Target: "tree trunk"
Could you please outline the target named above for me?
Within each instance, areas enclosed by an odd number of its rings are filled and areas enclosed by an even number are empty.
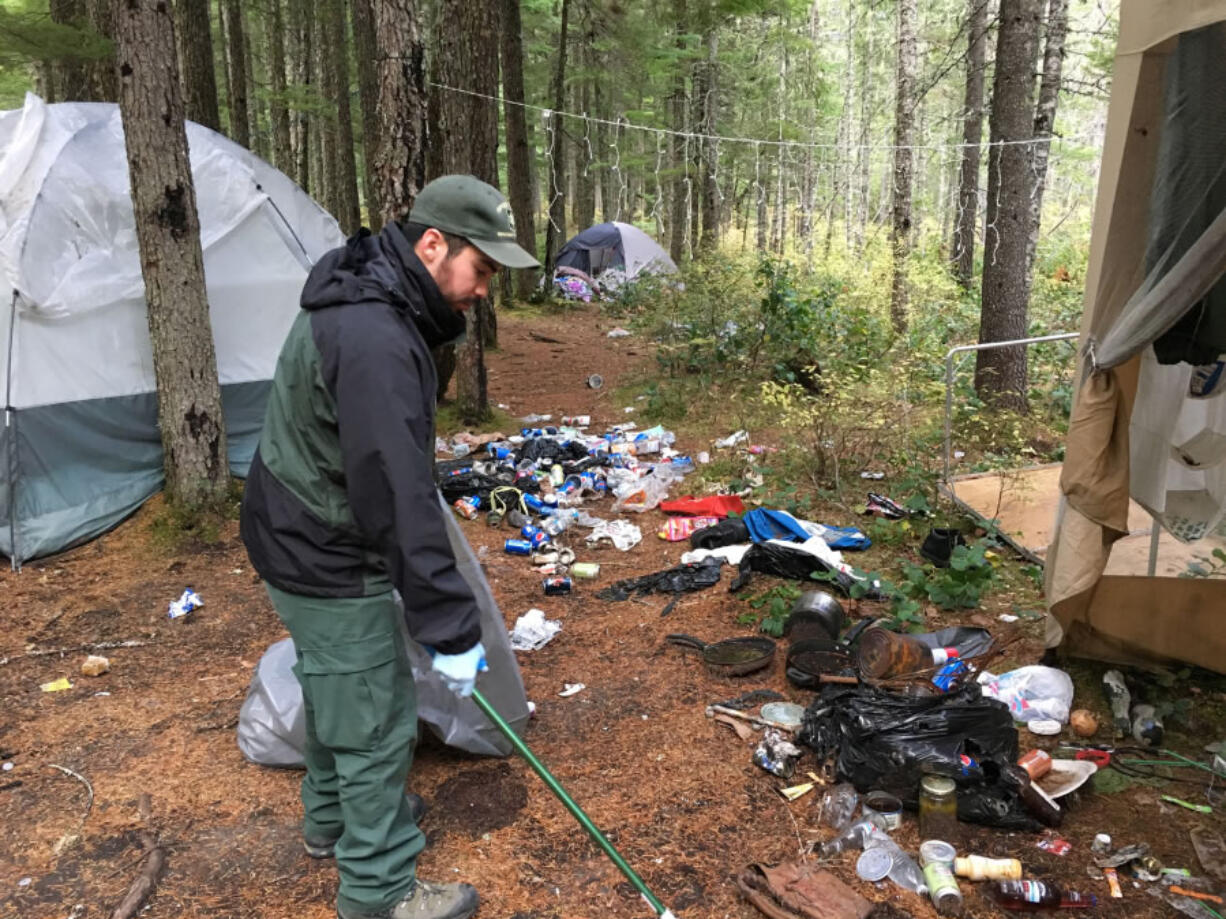
[[[258,20],[246,22],[244,26],[243,49],[244,72],[248,94],[248,109],[249,135],[251,139],[251,150],[262,159],[267,160],[269,155],[268,137],[263,127],[264,121],[262,115],[264,103],[258,91],[259,83],[256,73],[253,51],[253,45],[258,42],[257,30],[259,26]]]
[[[214,347],[206,295],[197,209],[190,168],[171,12],[165,0],[126,0],[116,5],[117,68],[133,209],[140,253],[159,405],[158,422],[163,447],[167,497],[175,504],[193,508],[220,504],[227,492],[229,479],[226,439]]]
[[[92,62],[87,66],[91,100],[102,102],[118,102],[118,79],[113,55]],[[114,39],[114,12],[112,8],[111,0],[87,0],[87,11],[89,23],[98,34],[109,39]],[[206,32],[208,23],[206,10],[205,22]]]
[[[973,280],[976,232],[978,221],[979,177],[981,152],[986,36],[989,0],[968,0],[967,26],[968,40],[967,68],[963,116],[963,143],[957,195],[957,214],[951,249],[951,259],[956,280],[963,289],[970,290]]]
[[[1042,0],[1001,0],[990,124],[987,218],[984,240],[984,263],[979,341],[983,343],[1025,338],[1030,284],[1027,268],[1031,181],[1031,154],[1025,141],[1032,137],[1034,114],[1034,68],[1042,15]],[[1027,405],[1027,357],[1025,345],[977,352],[975,386],[980,398],[999,407],[1025,412]]]
[[[177,0],[175,9],[179,56],[182,63],[182,77],[187,118],[216,131],[221,131],[209,6],[209,0]]]
[[[687,139],[683,135],[687,129],[686,68],[683,60],[686,46],[685,37],[690,25],[687,17],[686,0],[672,0],[674,39],[678,59],[674,64],[675,70],[671,90],[672,127],[677,133],[671,136],[670,165],[673,171],[669,228],[670,237],[669,248],[670,256],[675,263],[680,263],[684,252],[687,229],[687,186],[688,176]]]
[[[293,160],[290,133],[290,116],[285,97],[287,88],[286,67],[284,0],[266,0],[266,28],[269,50],[270,119],[272,131],[272,162],[289,176],[293,174]]]
[[[525,110],[522,105],[525,100],[520,0],[501,0],[500,56],[504,99],[504,117],[506,128],[508,195],[516,225],[517,240],[520,246],[530,253],[536,253],[531,150],[529,145]],[[531,295],[535,280],[535,271],[518,269],[515,273],[517,298],[526,299]]]
[[[290,64],[288,74],[297,94],[307,93],[312,87],[312,36],[307,9],[308,0],[288,0],[290,51]],[[310,120],[306,111],[301,105],[290,110],[290,122],[293,165],[289,173],[303,189],[310,189]]]
[[[892,327],[896,333],[906,332],[908,305],[907,266],[911,245],[914,152],[915,84],[917,69],[916,30],[916,0],[898,0],[898,36],[895,127],[894,135],[893,192],[891,243],[893,260],[890,315]]]
[[[548,219],[545,244],[545,284],[550,285],[557,251],[566,239],[566,193],[565,148],[561,132],[561,117],[555,113],[564,107],[565,97],[565,80],[570,0],[561,0],[560,23],[557,58],[553,79],[552,91],[555,112],[550,118],[549,130],[544,140],[549,168],[548,183],[545,196],[548,201]]]
[[[227,64],[229,97],[230,138],[244,147],[251,148],[248,95],[244,54],[245,41],[240,0],[223,0],[227,49]]]
[[[767,250],[768,221],[767,192],[767,184],[770,173],[769,160],[764,170],[762,166],[760,156],[756,151],[755,158],[756,226],[756,232],[755,243],[757,252],[764,255]]]
[[[467,173],[497,186],[498,109],[484,97],[497,96],[499,12],[495,0],[442,0],[437,7],[437,82],[477,95],[454,94],[444,99],[435,112],[431,135],[442,146],[442,166],[444,173]],[[491,304],[483,300],[466,312],[467,339],[458,350],[456,371],[457,403],[461,417],[468,423],[478,423],[489,415],[486,369],[484,363],[485,338],[493,317]]]
[[[83,60],[68,54],[62,54],[53,58],[48,68],[51,83],[54,87],[54,96],[46,101],[90,101],[90,72]],[[49,9],[51,22],[81,28],[86,22],[84,0],[50,0]]]
[[[701,132],[709,136],[704,145],[702,180],[702,231],[700,247],[705,252],[713,251],[719,244],[721,217],[721,196],[718,183],[719,144],[709,138],[717,134],[719,103],[719,80],[718,57],[719,35],[716,25],[711,25],[706,36],[707,56],[704,69],[704,92],[702,98]]]
[[[870,23],[865,30],[865,53],[860,62],[860,70],[858,112],[859,135],[856,157],[856,215],[854,223],[854,247],[857,254],[863,251],[869,214],[871,167],[871,156],[869,148],[872,111],[872,67],[874,51],[874,32]]]
[[[1044,196],[1051,141],[1061,85],[1065,41],[1068,25],[1068,0],[1049,0],[1047,18],[1043,70],[1034,122],[1034,135],[1041,140],[1031,147],[1033,159],[1032,176],[1034,187],[1031,197],[1030,222],[1027,250],[1027,277],[1032,277],[1038,240],[1041,226],[1042,206]]]
[[[334,116],[328,119],[328,127],[324,134],[324,152],[331,206],[343,232],[350,235],[360,227],[360,220],[349,90],[349,73],[344,0],[325,0],[319,11],[321,16],[321,61],[327,98],[335,105]]]
[[[375,224],[375,216],[378,212],[377,201],[377,184],[373,163],[379,135],[378,78],[378,57],[372,0],[350,0],[355,60],[358,78],[361,117],[363,158],[365,163],[363,190],[368,221],[377,229],[379,225]]]
[[[376,132],[378,141],[373,158],[367,163],[375,177],[375,195],[371,215],[372,223],[378,227],[406,216],[418,192],[424,183],[427,104],[425,82],[425,53],[414,0],[381,0],[374,7],[374,33],[377,51],[377,108],[382,120]]]

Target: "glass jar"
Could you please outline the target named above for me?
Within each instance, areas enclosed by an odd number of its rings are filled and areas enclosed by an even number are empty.
[[[944,776],[928,775],[921,780],[919,799],[919,821],[921,838],[927,840],[943,840],[956,846],[960,835],[957,819],[957,806],[956,785],[953,779]]]

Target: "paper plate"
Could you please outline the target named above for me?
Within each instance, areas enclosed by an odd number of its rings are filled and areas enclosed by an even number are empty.
[[[1084,760],[1075,760],[1053,759],[1051,770],[1036,782],[1051,798],[1058,798],[1077,790],[1092,776],[1096,773],[1098,767],[1092,762]]]
[[[1029,722],[1026,726],[1029,731],[1037,735],[1055,735],[1060,733],[1062,726],[1060,722],[1053,720],[1037,720]]]

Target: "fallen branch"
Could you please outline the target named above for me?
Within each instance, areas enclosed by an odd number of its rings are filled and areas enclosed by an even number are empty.
[[[47,767],[57,770],[67,775],[76,779],[85,785],[88,792],[88,796],[86,808],[84,813],[80,819],[80,823],[82,828],[91,811],[94,798],[94,791],[91,784],[86,778],[74,771],[61,765],[48,762]]]
[[[166,849],[159,843],[155,834],[144,832],[140,836],[142,845],[146,851],[145,863],[119,904],[111,914],[111,919],[129,919],[136,915],[145,899],[155,890],[159,876],[165,866],[166,856]],[[146,793],[141,795],[138,801],[138,808],[142,821],[147,823],[151,816],[150,796]]]
[[[90,643],[69,647],[30,651],[0,658],[0,666],[25,658],[33,658],[65,654],[83,651],[109,650],[119,648],[127,648],[142,647],[154,643],[153,641],[127,640]]]

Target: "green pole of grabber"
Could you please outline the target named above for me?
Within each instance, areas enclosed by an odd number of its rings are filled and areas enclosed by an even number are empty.
[[[482,695],[479,691],[474,690],[471,697],[476,704],[510,742],[519,753],[623,874],[647,901],[662,919],[676,919],[675,915],[653,894],[643,881],[544,765]]]

